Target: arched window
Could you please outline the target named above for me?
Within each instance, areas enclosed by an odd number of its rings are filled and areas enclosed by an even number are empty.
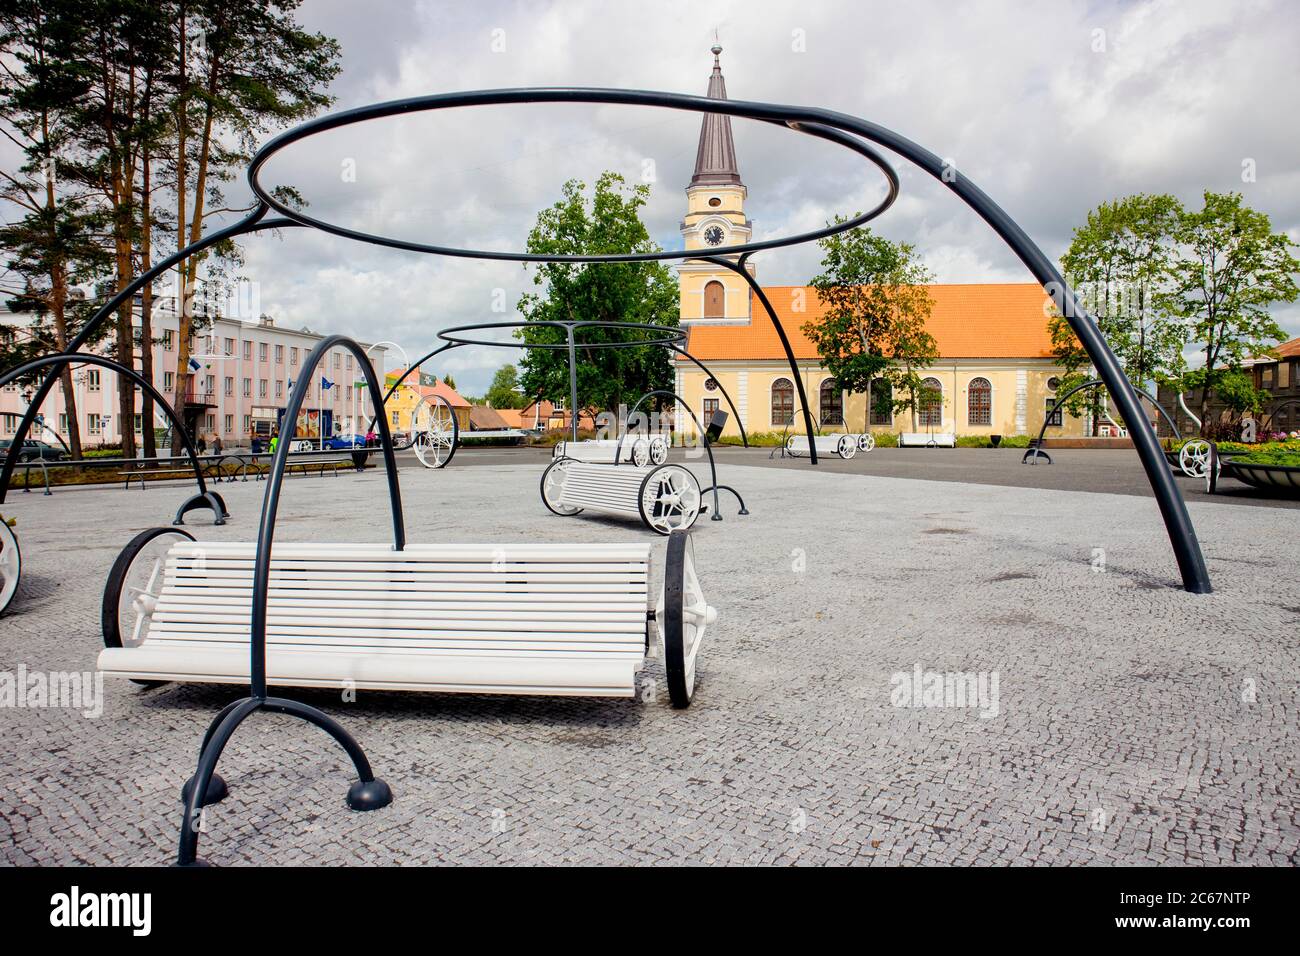
[[[820,387],[819,403],[820,413],[820,424],[824,425],[844,425],[842,392],[833,378],[828,378],[823,381]]]
[[[792,424],[794,415],[794,386],[790,379],[782,377],[775,380],[771,387],[771,421],[774,426],[782,426]]]
[[[892,385],[887,379],[877,378],[871,382],[868,397],[870,404],[869,420],[871,425],[892,427],[893,423],[892,392]]]
[[[968,389],[968,424],[972,426],[990,426],[992,417],[992,386],[988,379],[981,377],[976,377],[969,382]]]
[[[941,427],[943,423],[943,401],[942,386],[938,379],[931,377],[927,377],[922,381],[918,397],[918,421],[920,426],[931,427]]]
[[[706,283],[704,290],[704,307],[703,314],[705,318],[725,318],[725,292],[723,284],[719,281],[713,280]]]

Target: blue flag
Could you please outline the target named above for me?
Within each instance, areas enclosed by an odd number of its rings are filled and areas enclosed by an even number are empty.
[[[334,383],[330,381],[322,375],[321,382],[321,387],[323,390],[327,390],[333,387]]]
[[[188,365],[189,369],[192,373],[196,373],[201,370],[203,366],[191,356],[188,361]]]

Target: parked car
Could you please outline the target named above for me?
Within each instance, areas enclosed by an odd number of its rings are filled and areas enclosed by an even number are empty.
[[[364,448],[366,444],[364,436],[350,435],[335,435],[325,439],[323,443],[324,448],[332,450],[351,450],[357,448]]]
[[[33,461],[39,459],[47,461],[60,461],[66,457],[63,449],[35,439],[24,439],[18,460],[22,462]],[[7,439],[0,441],[0,455],[7,455],[13,441]]]

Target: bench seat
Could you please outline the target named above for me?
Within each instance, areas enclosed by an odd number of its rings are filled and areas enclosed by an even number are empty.
[[[954,433],[910,433],[904,432],[899,434],[898,447],[955,447],[956,438]]]
[[[267,675],[269,685],[484,693],[631,696],[647,650],[648,544],[412,545],[400,553],[385,544],[277,544],[273,547],[267,610]],[[247,683],[255,544],[182,540],[168,548],[159,585],[138,600],[137,644],[103,649],[97,664],[106,675],[142,680]]]

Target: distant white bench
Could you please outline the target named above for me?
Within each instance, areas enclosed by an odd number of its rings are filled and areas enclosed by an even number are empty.
[[[648,544],[537,544],[413,545],[399,552],[384,544],[276,543],[271,556],[266,645],[267,679],[271,685],[441,692],[630,697],[650,646],[650,620],[658,622],[673,705],[686,707],[693,692],[696,660],[707,626],[716,620],[716,611],[706,605],[695,572],[690,536],[683,533],[669,539],[665,584],[654,610],[647,610],[651,550]],[[252,543],[196,542],[186,536],[148,556],[148,531],[129,544],[114,566],[104,598],[104,648],[97,665],[106,675],[144,681],[248,683],[250,667],[249,633],[256,546]]]
[[[956,437],[954,433],[910,433],[904,432],[899,434],[899,447],[955,447]]]
[[[875,438],[869,433],[835,433],[814,436],[815,447],[818,453],[824,455],[835,454],[844,459],[852,459],[859,451],[868,452],[875,447]],[[786,453],[793,457],[802,457],[809,454],[809,443],[806,435],[791,435],[786,442]]]
[[[662,435],[644,436],[629,435],[620,441],[607,439],[557,442],[553,452],[553,458],[568,458],[587,463],[613,464],[617,460],[621,463],[631,463],[638,466],[660,465],[666,462],[668,455],[668,442]]]
[[[677,464],[664,464],[641,467],[631,464],[607,464],[583,462],[567,457],[560,457],[553,460],[542,475],[540,487],[543,504],[556,515],[571,516],[586,511],[639,519],[650,529],[666,535],[674,531],[689,529],[703,511],[701,486],[695,476],[689,469]]]

